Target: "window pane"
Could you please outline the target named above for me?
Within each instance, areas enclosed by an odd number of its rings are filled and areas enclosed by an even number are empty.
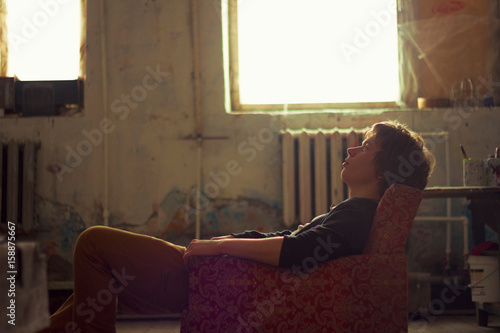
[[[80,39],[81,7],[80,0],[52,1],[28,0],[6,0],[9,51],[8,58],[8,76],[16,75],[22,80],[72,80],[79,78],[80,66]]]
[[[337,1],[332,0],[238,0],[238,48],[240,100],[241,104],[343,103],[399,101],[399,94],[396,1],[380,0]]]

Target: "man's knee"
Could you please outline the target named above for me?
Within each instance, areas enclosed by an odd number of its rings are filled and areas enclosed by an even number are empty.
[[[108,227],[102,226],[91,226],[83,231],[79,236],[79,240],[82,239],[90,238],[90,239],[98,237],[104,232],[106,232],[106,229],[108,229]]]
[[[90,246],[96,246],[100,239],[102,239],[108,228],[103,226],[93,226],[84,230],[79,236],[76,243],[75,253],[84,249],[86,249]]]

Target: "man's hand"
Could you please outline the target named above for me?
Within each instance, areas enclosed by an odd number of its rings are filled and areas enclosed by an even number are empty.
[[[234,238],[234,236],[230,235],[224,235],[226,236],[222,236],[212,237],[211,240],[215,240],[228,239]]]
[[[283,240],[283,236],[255,239],[235,238],[231,236],[217,237],[211,240],[193,240],[187,248],[183,258],[187,267],[189,257],[193,256],[208,256],[229,255],[234,257],[252,260],[263,263],[278,266]]]
[[[185,251],[183,258],[186,265],[187,265],[189,257],[193,255],[198,256],[214,256],[222,254],[220,250],[220,240],[199,240],[193,239]]]

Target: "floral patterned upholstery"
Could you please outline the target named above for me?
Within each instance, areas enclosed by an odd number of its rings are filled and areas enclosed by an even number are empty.
[[[399,184],[395,184],[388,189],[379,203],[374,219],[371,231],[364,250],[364,254],[372,254],[377,253],[382,254],[403,253],[404,251],[407,239],[413,220],[417,213],[418,208],[422,199],[422,194],[420,190]]]
[[[189,264],[190,291],[188,308],[182,313],[181,332],[226,332],[230,333],[245,332],[385,332],[406,332],[408,321],[408,295],[407,258],[403,251],[408,233],[421,200],[421,191],[401,185],[393,185],[386,192],[377,209],[373,227],[364,254],[345,257],[311,268],[306,274],[227,256],[213,257],[191,257]]]

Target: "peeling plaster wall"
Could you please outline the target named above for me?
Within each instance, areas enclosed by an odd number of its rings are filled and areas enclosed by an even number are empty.
[[[51,256],[53,271],[49,277],[53,280],[71,279],[71,255],[78,234],[87,227],[103,223],[104,199],[104,170],[106,158],[109,164],[109,206],[111,226],[156,236],[186,245],[194,236],[196,177],[198,170],[198,143],[195,139],[195,120],[193,78],[193,62],[190,0],[158,0],[128,1],[106,0],[106,51],[105,68],[101,67],[99,2],[89,0],[87,14],[87,58],[85,88],[85,109],[83,113],[72,117],[0,118],[0,138],[30,138],[40,140],[41,146],[38,156],[36,208],[39,231],[37,237]],[[224,108],[224,90],[220,12],[211,0],[199,1],[199,53],[201,80],[201,120],[204,139],[201,150],[202,199],[200,211],[202,238],[250,229],[269,231],[282,228],[281,152],[277,126],[287,126],[292,128],[341,127],[361,128],[386,119],[398,119],[417,131],[426,132],[441,129],[450,132],[452,186],[461,184],[461,156],[458,148],[460,143],[467,147],[470,157],[486,157],[500,144],[500,109],[480,109],[470,113],[458,114],[449,109],[421,110],[290,114],[277,116],[258,114],[240,115],[228,114]],[[107,114],[103,106],[102,72],[107,72]],[[441,213],[443,209],[434,204],[423,208],[425,214]],[[464,203],[454,202],[454,211],[459,214]],[[108,154],[104,154],[103,138],[109,139]],[[432,228],[424,227],[421,239],[425,239]],[[432,178],[432,184],[444,184],[444,179]],[[74,154],[86,147],[86,156]],[[67,166],[69,171],[61,174],[60,166]]]

